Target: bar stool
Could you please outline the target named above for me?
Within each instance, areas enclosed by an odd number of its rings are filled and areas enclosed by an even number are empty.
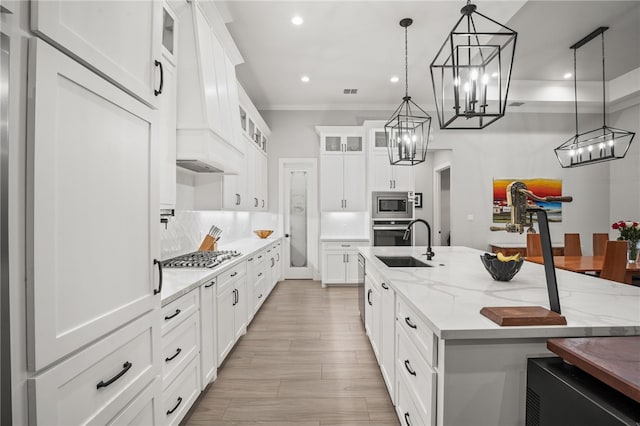
[[[576,233],[564,233],[564,256],[582,256],[582,253],[580,239],[580,234]]]
[[[604,256],[606,243],[609,239],[608,233],[593,233],[593,256]]]
[[[606,241],[604,260],[602,270],[600,274],[601,278],[622,283],[625,283],[625,279],[627,263],[627,241]]]

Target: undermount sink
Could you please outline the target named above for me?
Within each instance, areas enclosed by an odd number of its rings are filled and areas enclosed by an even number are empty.
[[[389,267],[432,267],[432,265],[427,264],[413,257],[409,256],[375,256],[379,259],[386,265]]]

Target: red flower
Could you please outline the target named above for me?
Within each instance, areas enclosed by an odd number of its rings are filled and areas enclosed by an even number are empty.
[[[617,223],[613,223],[612,225],[612,229],[618,230],[617,229],[619,228],[619,224]]]

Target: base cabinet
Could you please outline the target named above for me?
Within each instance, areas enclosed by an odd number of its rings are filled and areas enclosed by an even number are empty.
[[[380,333],[381,315],[379,299],[379,293],[378,286],[373,282],[369,276],[365,276],[365,329],[370,341],[375,356],[380,364],[380,342],[381,344]]]
[[[163,423],[169,426],[178,425],[184,417],[201,392],[200,381],[200,360],[198,355],[186,366],[182,374],[175,379],[163,393],[163,412],[164,416]]]
[[[357,247],[369,244],[368,243],[349,241],[341,241],[339,242],[326,242],[322,244],[322,284],[354,284],[358,282],[358,252]]]
[[[246,262],[243,262],[218,276],[217,285],[217,330],[218,366],[220,366],[233,347],[240,336],[246,333],[247,319],[247,277]]]
[[[217,311],[216,292],[215,286],[216,282],[215,278],[200,287],[200,307],[201,341],[200,353],[201,361],[201,381],[202,389],[215,380],[217,376],[217,330],[216,315]]]
[[[164,416],[162,412],[161,389],[161,382],[158,377],[144,390],[119,414],[111,421],[107,424],[115,426],[124,425],[128,426],[143,425],[158,425],[164,423]]]

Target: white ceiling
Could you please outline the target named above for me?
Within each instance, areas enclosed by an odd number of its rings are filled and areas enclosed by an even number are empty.
[[[433,98],[428,66],[460,15],[459,10],[466,2],[457,0],[379,1],[227,1],[220,4],[230,32],[245,60],[237,69],[238,78],[258,109],[311,109],[344,108],[375,109],[392,107],[400,102],[404,92],[404,30],[397,24],[403,17],[412,17],[415,23],[409,28],[409,93],[418,104],[433,104]],[[573,53],[568,47],[599,26],[610,26],[605,35],[608,81],[640,66],[640,0],[614,1],[559,1],[517,0],[485,1],[475,1],[480,12],[519,32],[513,72],[513,80],[562,80],[562,74],[573,69]],[[578,50],[578,80],[601,80],[600,40],[588,44]],[[297,14],[304,18],[304,25],[297,27],[291,24],[291,17]],[[343,95],[344,88],[358,88],[358,95]],[[398,75],[401,81],[395,85],[389,82],[391,75]],[[304,73],[312,80],[306,85],[299,80]]]

